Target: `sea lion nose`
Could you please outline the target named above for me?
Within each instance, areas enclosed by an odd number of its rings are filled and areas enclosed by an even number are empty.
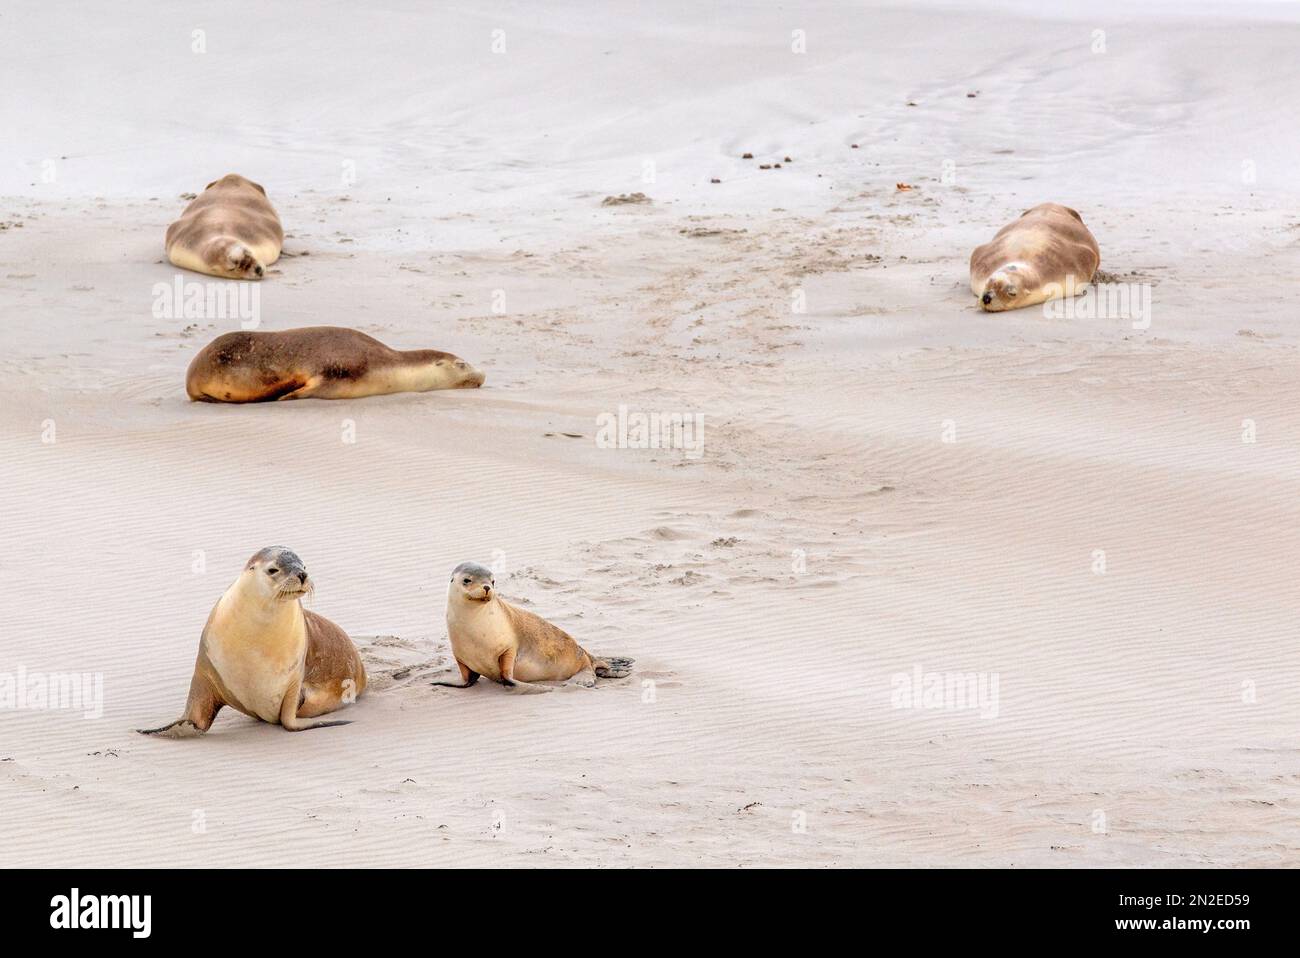
[[[484,588],[485,594],[490,594],[492,587],[491,585],[484,585]]]
[[[990,304],[993,298],[990,292],[986,291],[982,297],[982,301],[984,305]]]
[[[309,574],[305,571],[301,571],[297,574],[301,584],[305,584]]]

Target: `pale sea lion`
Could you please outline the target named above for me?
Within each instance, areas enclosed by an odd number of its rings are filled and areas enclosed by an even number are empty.
[[[519,692],[551,692],[551,687],[530,684],[535,682],[560,681],[591,688],[597,677],[621,678],[631,674],[632,659],[620,657],[595,658],[583,649],[570,635],[536,615],[506,602],[495,592],[493,572],[480,564],[466,561],[455,568],[448,586],[446,620],[451,645],[460,673],[460,682],[438,681],[432,685],[466,688],[475,684],[481,675]]]
[[[1058,204],[1044,203],[1024,212],[1020,218],[1003,227],[990,242],[975,248],[970,261],[971,287],[985,311],[1001,311],[1029,306],[1080,292],[1092,279],[1100,263],[1099,246],[1076,210]]]
[[[455,355],[435,350],[396,350],[363,333],[349,328],[322,326],[271,332],[240,331],[223,334],[203,348],[195,357],[187,370],[186,389],[191,401],[243,403],[298,398],[349,399],[397,392],[479,387],[486,379],[483,373]]]
[[[203,629],[188,698],[182,717],[166,726],[139,732],[178,738],[205,733],[223,706],[293,731],[351,724],[347,721],[305,722],[352,702],[364,692],[367,682],[364,665],[347,634],[337,624],[302,608],[300,599],[313,589],[304,565],[296,554],[282,547],[269,547],[252,556],[241,574],[216,603]]]
[[[225,278],[248,280],[262,279],[265,270],[280,257],[284,236],[281,223],[262,186],[236,174],[229,174],[211,183],[186,207],[180,218],[168,227],[164,241],[168,259],[177,267]]]

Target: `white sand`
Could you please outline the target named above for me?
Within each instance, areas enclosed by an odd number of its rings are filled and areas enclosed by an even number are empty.
[[[59,12],[32,1],[6,5],[0,28],[7,83],[0,109],[0,373],[0,670],[103,673],[103,717],[49,710],[0,711],[0,865],[1296,865],[1300,424],[1295,283],[1299,270],[1300,17],[1282,4],[1124,13],[1124,5],[1082,3],[1049,21],[990,4],[982,9],[618,3],[537,12],[528,4],[473,4],[436,16],[417,3],[278,3],[250,21],[153,2]],[[235,408],[186,403],[182,375],[195,350],[235,322],[154,318],[154,283],[172,281],[161,238],[190,191],[231,170],[264,182],[290,234],[286,256],[261,288],[262,328],[350,324],[398,346],[445,348],[488,370],[484,390]],[[346,713],[350,727],[292,735],[227,711],[200,742],[146,740],[130,730],[179,715],[204,616],[253,550],[272,543],[296,548],[318,582],[312,606],[366,641],[377,689]],[[397,664],[446,665],[443,591],[456,562],[503,560],[499,587],[599,650],[635,656],[634,678],[545,696],[387,685]],[[1076,206],[1099,239],[1104,269],[1152,287],[1152,324],[976,312],[966,282],[968,252],[1021,209],[1046,199]],[[596,447],[596,418],[619,408],[705,414],[704,455]],[[893,676],[914,671],[997,675],[997,712],[893,708]],[[653,204],[602,208],[603,196],[635,190]]]

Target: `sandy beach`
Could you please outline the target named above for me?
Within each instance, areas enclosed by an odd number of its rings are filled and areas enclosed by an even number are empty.
[[[484,3],[436,11],[416,2],[275,4],[249,24],[214,3],[59,10],[20,0],[0,17],[0,54],[15,82],[0,102],[0,505],[0,674],[99,676],[97,708],[0,707],[0,866],[1297,866],[1300,508],[1300,179],[1300,10],[1280,3],[1212,8],[1073,3],[1046,17],[1031,4],[566,4]],[[350,325],[397,347],[446,349],[487,371],[483,389],[239,406],[187,402],[184,370],[198,350],[241,318],[183,314],[159,287],[215,281],[168,264],[162,236],[192,193],[229,171],[263,183],[286,228],[285,254],[256,289],[260,329]],[[296,550],[317,584],[309,605],[355,637],[374,682],[342,727],[294,734],[226,710],[202,740],[168,742],[133,733],[180,714],[206,614],[255,550],[278,543]],[[494,565],[501,594],[568,630],[589,649],[635,657],[632,677],[535,696],[429,687],[432,674],[452,666],[443,605],[450,570],[467,558]],[[1049,199],[1078,209],[1099,242],[1105,275],[1150,295],[1146,317],[981,313],[968,284],[969,252],[1024,209]],[[675,413],[703,423],[697,448],[624,448],[597,440],[603,421]]]

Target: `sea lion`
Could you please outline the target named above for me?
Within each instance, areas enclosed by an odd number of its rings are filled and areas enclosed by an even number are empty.
[[[168,227],[164,243],[168,258],[174,266],[224,278],[251,280],[262,279],[265,270],[280,257],[284,236],[281,223],[262,186],[236,174],[229,174],[211,183],[186,207],[180,218]]]
[[[985,311],[1001,311],[1035,305],[1051,299],[1073,296],[1091,281],[1100,263],[1099,246],[1076,210],[1054,203],[1044,203],[1025,211],[1020,218],[1003,227],[990,242],[975,248],[970,261],[971,287]]]
[[[486,379],[483,373],[455,355],[435,350],[396,350],[359,331],[341,327],[320,326],[273,332],[233,331],[219,336],[196,354],[187,371],[186,388],[189,398],[195,401],[239,403],[301,398],[346,399],[397,392],[479,387]]]
[[[620,678],[631,674],[632,659],[620,657],[594,658],[567,633],[534,614],[506,602],[495,592],[493,571],[477,563],[465,562],[455,568],[448,587],[446,618],[449,637],[460,674],[460,682],[436,681],[433,685],[460,688],[471,687],[483,675],[518,692],[549,692],[553,688],[531,684],[536,682],[559,681],[586,687],[594,687],[596,677]]]
[[[195,736],[208,730],[220,709],[227,705],[245,714],[293,731],[351,724],[347,721],[309,722],[303,721],[335,710],[363,694],[367,683],[365,668],[349,637],[339,626],[301,606],[301,598],[314,588],[300,558],[284,547],[268,547],[252,555],[241,574],[216,603],[204,627],[183,717],[163,727],[136,731],[178,738]]]

